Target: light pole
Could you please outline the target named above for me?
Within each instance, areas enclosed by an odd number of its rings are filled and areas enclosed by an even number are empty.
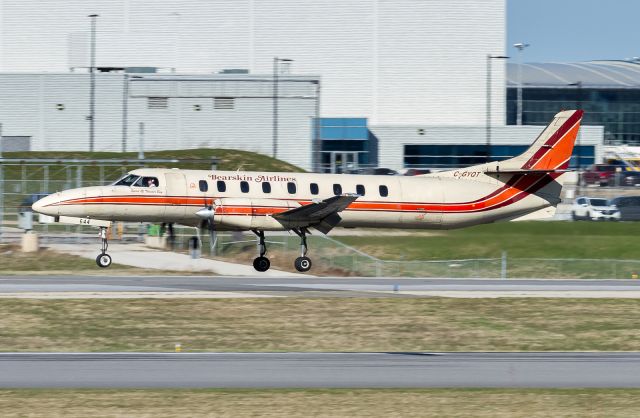
[[[314,141],[312,147],[312,166],[315,173],[320,172],[321,141],[320,113],[320,79],[318,79],[316,84],[315,117],[315,136]]]
[[[273,158],[277,158],[278,142],[278,87],[279,81],[278,77],[279,63],[282,62],[293,62],[293,60],[291,59],[274,57],[273,60],[273,132],[272,155]]]
[[[508,59],[508,56],[496,55],[487,54],[486,59],[486,126],[486,162],[489,162],[491,154],[491,80],[491,67],[492,59]]]
[[[95,14],[87,15],[91,20],[91,35],[90,58],[90,65],[89,69],[90,73],[90,114],[88,118],[89,120],[89,151],[94,152],[95,128],[95,65],[96,33],[96,20],[99,15]]]
[[[517,98],[517,125],[522,125],[522,114],[523,110],[522,103],[522,64],[523,66],[522,58],[522,54],[524,49],[530,46],[530,44],[522,43],[517,43],[512,46],[518,49],[518,75]]]
[[[581,130],[578,132],[576,144],[577,160],[577,177],[578,175],[576,190],[576,195],[579,196],[580,194],[581,178],[581,151],[582,153],[581,144]],[[582,81],[578,81],[573,83],[569,83],[568,86],[573,86],[577,88],[577,96],[575,101],[576,109],[581,109],[582,95]]]

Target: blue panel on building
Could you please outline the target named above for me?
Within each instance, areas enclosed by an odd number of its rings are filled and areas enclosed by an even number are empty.
[[[369,132],[367,126],[367,118],[322,118],[320,121],[320,132],[321,140],[358,140],[365,141],[369,139]]]

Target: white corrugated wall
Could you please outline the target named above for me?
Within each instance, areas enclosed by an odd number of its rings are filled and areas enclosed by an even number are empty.
[[[273,56],[295,59],[292,68],[295,74],[320,74],[323,78],[322,115],[369,117],[373,123],[471,125],[484,124],[486,91],[486,54],[505,54],[505,0],[197,0],[132,0],[43,2],[38,0],[3,1],[0,17],[0,71],[66,71],[69,66],[88,66],[87,46],[88,14],[98,13],[97,63],[101,66],[143,66],[174,67],[180,72],[210,73],[226,68],[246,68],[257,74],[271,74]],[[504,119],[504,62],[494,59],[492,80],[493,124],[502,124]]]

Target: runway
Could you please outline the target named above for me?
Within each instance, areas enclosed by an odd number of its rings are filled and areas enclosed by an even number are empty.
[[[531,388],[592,387],[623,388],[640,387],[640,353],[57,353],[1,353],[0,358],[0,387],[7,388],[228,388],[380,388],[459,387],[527,387]]]
[[[640,298],[640,280],[572,280],[550,279],[450,279],[315,277],[261,277],[147,276],[0,276],[0,297],[38,297],[42,298],[87,297],[103,297],[107,298],[130,297],[269,297],[277,296],[334,297],[368,296],[385,297],[426,297],[435,296],[458,297],[607,297]]]

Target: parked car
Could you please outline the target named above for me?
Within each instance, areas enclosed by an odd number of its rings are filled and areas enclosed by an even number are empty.
[[[617,164],[594,164],[587,169],[581,176],[582,184],[588,185],[591,184],[598,184],[601,186],[640,186],[640,171],[629,170],[628,167]]]
[[[623,221],[640,221],[640,196],[621,196],[615,198],[610,201],[610,205],[614,206],[618,209],[619,213],[619,219]]]
[[[640,186],[640,171],[621,171],[616,173],[615,180],[615,185],[620,186]]]
[[[427,169],[423,169],[409,168],[408,170],[407,168],[403,175],[406,176],[415,176],[419,175],[430,174],[432,170]]]
[[[375,175],[398,175],[398,172],[392,169],[386,168],[378,167],[376,168],[365,168],[357,170],[356,174]]]
[[[600,186],[604,186],[613,185],[615,182],[615,177],[618,170],[619,166],[607,164],[593,164],[585,171],[581,175],[581,182],[586,185],[595,184],[599,184]]]
[[[611,220],[615,221],[620,219],[620,211],[614,206],[610,205],[606,199],[585,197],[578,197],[573,204],[571,215],[573,220],[578,220],[582,219],[587,220]]]

